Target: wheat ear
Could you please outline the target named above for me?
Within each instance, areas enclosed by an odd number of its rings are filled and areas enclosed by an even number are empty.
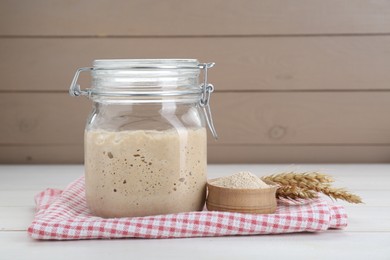
[[[357,195],[353,194],[349,192],[344,188],[335,188],[331,187],[328,185],[321,187],[318,191],[334,199],[340,199],[346,201],[350,203],[354,203],[356,204],[363,203],[361,197]]]
[[[301,186],[301,184],[310,184],[329,183],[334,182],[334,180],[331,176],[323,174],[316,172],[309,172],[301,173],[287,172],[289,173],[285,173],[275,174],[271,175],[262,177],[263,180],[265,180],[273,182],[281,185],[284,186],[288,185],[293,186]]]
[[[302,189],[296,186],[281,186],[277,189],[276,196],[278,198],[285,198],[294,200],[299,199],[313,199],[318,197],[317,193],[313,191],[305,189]]]
[[[351,203],[363,203],[360,197],[347,191],[346,189],[342,188],[335,188],[331,187],[330,183],[335,181],[331,176],[323,174],[317,172],[313,172],[299,173],[290,172],[288,173],[283,173],[266,176],[262,177],[263,180],[270,181],[280,185],[277,191],[276,196],[279,198],[297,199],[298,198],[306,199],[315,198],[312,193],[318,192],[322,193],[334,199],[339,199],[344,200]]]

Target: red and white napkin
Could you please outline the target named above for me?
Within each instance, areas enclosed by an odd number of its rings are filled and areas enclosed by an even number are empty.
[[[84,177],[80,177],[69,185],[65,190],[46,189],[35,196],[36,206],[36,215],[28,230],[29,235],[34,239],[53,240],[132,238],[174,238],[220,236],[273,234],[297,232],[315,232],[322,231],[332,228],[343,228],[347,226],[347,216],[343,206],[330,204],[324,200],[316,200],[309,203],[299,205],[279,203],[275,214],[250,214],[210,211],[192,212],[164,215],[141,217],[105,219],[91,215],[87,207],[85,197]]]

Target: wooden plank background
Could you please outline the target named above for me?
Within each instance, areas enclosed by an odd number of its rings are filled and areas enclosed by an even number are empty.
[[[0,163],[78,163],[83,161],[83,134],[84,124],[91,107],[90,102],[83,98],[71,98],[67,94],[69,84],[77,67],[90,66],[94,59],[109,58],[196,58],[202,61],[214,61],[218,64],[210,73],[210,81],[217,87],[211,101],[216,125],[220,138],[217,142],[209,140],[209,163],[235,163],[370,162],[390,162],[390,122],[386,112],[390,110],[390,1],[358,0],[354,1],[340,0],[302,0],[292,1],[282,0],[244,1],[223,0],[186,2],[177,0],[160,1],[134,0],[103,1],[38,0],[34,1],[5,0],[0,3]],[[88,86],[90,80],[85,76],[80,79],[83,86]]]

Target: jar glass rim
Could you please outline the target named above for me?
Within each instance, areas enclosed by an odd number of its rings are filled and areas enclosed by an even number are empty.
[[[196,59],[98,59],[93,61],[93,66],[94,70],[115,69],[119,69],[123,70],[130,69],[130,70],[137,69],[193,69],[200,70],[199,61]]]

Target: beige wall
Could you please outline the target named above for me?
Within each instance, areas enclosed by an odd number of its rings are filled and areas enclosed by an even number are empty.
[[[20,0],[2,0],[0,6],[0,163],[75,163],[83,161],[82,137],[85,120],[91,105],[88,100],[68,97],[67,92],[76,67],[87,66],[96,58],[196,58],[202,61],[215,61],[218,65],[211,71],[210,80],[216,88],[212,101],[215,123],[220,136],[218,142],[209,140],[209,161],[226,163],[247,162],[277,162],[284,163],[319,162],[390,162],[390,1],[349,0],[241,0],[203,0],[191,1],[175,0],[159,1],[141,0],[95,1],[47,0],[24,1]],[[89,83],[85,76],[81,84]]]

